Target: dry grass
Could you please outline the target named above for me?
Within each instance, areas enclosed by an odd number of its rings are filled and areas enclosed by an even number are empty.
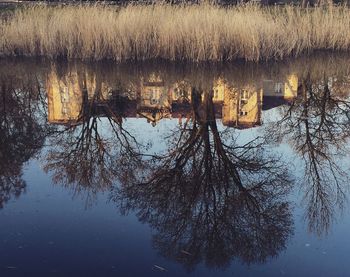
[[[293,7],[282,7],[263,8],[256,6],[242,6],[227,8],[207,4],[173,6],[164,4],[154,5],[134,5],[118,8],[99,5],[89,6],[32,7],[18,10],[10,17],[1,21],[0,28],[0,55],[15,55],[59,57],[100,60],[107,58],[119,61],[131,59],[138,60],[161,58],[172,60],[213,61],[232,60],[238,58],[257,61],[263,59],[281,59],[287,56],[323,49],[342,50],[350,50],[350,9],[343,7],[304,9]]]

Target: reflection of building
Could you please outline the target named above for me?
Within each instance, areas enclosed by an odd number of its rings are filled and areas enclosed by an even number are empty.
[[[90,74],[87,72],[78,75],[77,71],[71,71],[62,77],[59,77],[55,70],[52,70],[47,79],[46,83],[48,99],[48,121],[51,123],[70,124],[79,122],[82,118],[83,114],[83,101],[89,101],[94,103],[92,108],[94,109],[93,114],[105,114],[104,107],[106,107],[106,103],[112,99],[116,89],[109,85],[107,82],[98,80],[95,74]],[[119,93],[119,100],[124,99],[131,100],[123,102],[123,113],[131,109],[135,111],[137,110],[133,106],[136,101],[136,95],[129,91]],[[131,95],[135,99],[130,99]]]
[[[191,85],[183,81],[181,82],[176,82],[170,89],[171,96],[172,102],[183,103],[187,103],[191,102],[191,94],[192,90]]]
[[[281,98],[289,99],[294,98],[297,96],[298,84],[298,77],[294,74],[290,74],[292,75],[287,76],[286,80],[281,81],[267,80],[263,80],[263,86],[264,96],[283,97]]]
[[[214,82],[213,91],[213,101],[214,103],[218,103],[223,102],[225,97],[225,92],[226,94],[228,93],[227,88],[227,86],[224,80],[220,78]]]
[[[298,93],[298,77],[294,74],[289,74],[286,79],[282,81],[264,80],[263,83],[263,93],[264,97],[263,106],[263,110],[267,110],[287,103],[294,98],[296,98]]]
[[[171,111],[171,99],[170,94],[166,87],[164,86],[164,82],[160,79],[155,78],[151,78],[147,81],[142,80],[138,104],[137,109],[138,114],[145,118],[155,126],[158,121],[164,118],[170,117]]]
[[[98,101],[104,101],[108,100],[111,96],[113,89],[113,88],[103,81],[100,81],[96,80],[96,75],[94,74],[90,74],[86,72],[82,82],[83,89],[87,91],[88,99],[94,99]]]
[[[88,108],[90,116],[104,116],[115,113],[120,117],[144,117],[155,126],[160,119],[167,118],[179,118],[180,123],[182,118],[190,116],[194,99],[192,94],[193,87],[187,82],[181,81],[167,86],[162,79],[153,75],[146,79],[141,79],[141,83],[129,83],[127,87],[111,86],[107,82],[97,79],[96,75],[85,73],[80,75],[80,80],[76,71],[71,72],[62,78],[58,77],[56,72],[52,71],[47,80],[48,106],[48,118],[50,123],[76,123],[83,117],[83,105]],[[298,79],[296,75],[289,75],[284,82],[277,82],[268,80],[262,81],[262,88],[252,85],[247,85],[239,88],[228,85],[226,81],[220,78],[214,81],[212,89],[212,102],[216,119],[222,118],[223,125],[239,128],[248,128],[261,124],[262,110],[285,104],[291,99],[297,96],[298,84]],[[202,92],[197,100],[204,101],[208,92]]]
[[[237,90],[238,89],[227,90],[227,94],[226,92],[223,106],[222,121],[224,125],[229,126],[240,128],[247,128],[259,125],[261,124],[262,93],[262,89],[258,90],[254,87],[247,87]]]
[[[65,123],[74,122],[78,121],[81,114],[82,102],[82,91],[79,84],[77,72],[72,72],[68,75],[61,78],[59,78],[56,72],[52,71],[48,77],[47,84],[48,106],[48,121],[51,123]]]

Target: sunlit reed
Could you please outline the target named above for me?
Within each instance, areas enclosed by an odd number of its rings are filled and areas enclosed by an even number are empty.
[[[313,8],[304,9],[290,6],[264,8],[252,5],[240,6],[226,8],[211,4],[191,5],[179,5],[158,4],[154,5],[130,5],[123,7],[97,5],[61,6],[55,7],[35,6],[15,11],[12,16],[2,19],[0,26],[0,55],[13,55],[58,57],[99,60],[103,59],[124,60],[141,60],[159,58],[171,60],[212,61],[232,60],[239,58],[248,60],[281,59],[287,56],[295,56],[317,50],[338,50],[345,51],[350,49],[350,11],[347,7]]]

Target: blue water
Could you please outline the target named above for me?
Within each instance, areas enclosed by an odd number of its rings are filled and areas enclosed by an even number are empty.
[[[59,123],[52,123],[48,118],[48,71],[50,66],[38,63],[32,73],[39,79],[40,97],[32,97],[31,74],[24,77],[7,70],[1,70],[1,136],[11,139],[1,141],[1,176],[17,175],[24,182],[23,189],[17,194],[7,191],[12,182],[0,181],[0,276],[350,276],[350,266],[348,262],[350,219],[348,208],[348,132],[347,104],[349,92],[346,87],[330,86],[333,105],[327,97],[328,128],[316,129],[322,115],[318,100],[308,102],[303,96],[301,84],[306,82],[304,74],[290,70],[298,75],[298,94],[293,98],[278,104],[272,108],[258,110],[260,121],[252,127],[226,126],[223,122],[219,104],[213,104],[211,90],[200,91],[199,106],[186,106],[181,125],[172,105],[172,115],[156,121],[155,127],[140,114],[138,105],[127,115],[121,115],[122,121],[109,121],[113,116],[107,112],[124,103],[92,100],[78,104],[84,107],[93,107],[88,116]],[[253,195],[261,210],[257,209],[231,179],[226,185],[225,173],[218,164],[224,160],[212,143],[217,133],[227,154],[230,150],[243,159],[258,159],[266,154],[277,159],[265,172],[258,161],[252,176],[242,167],[239,172],[243,187],[252,188],[261,181],[267,181]],[[97,83],[95,93],[100,94],[98,77],[105,76],[111,71],[120,75],[104,79],[113,95],[122,93],[115,88],[115,83],[122,82],[131,72],[116,68],[104,74],[103,68],[92,69],[86,65],[72,65],[61,73],[61,82],[66,82],[70,72],[78,72],[79,76],[96,73]],[[199,129],[208,125],[214,168],[203,167],[210,156],[206,156],[205,131],[198,137],[200,144],[194,144],[184,167],[172,166],[179,149],[184,149],[192,140],[185,141],[195,124]],[[306,117],[310,122],[313,140],[320,172],[320,183],[317,190],[317,178],[310,178],[310,148],[300,148],[306,134],[303,123]],[[21,161],[22,153],[32,148],[31,133],[21,129],[27,123],[15,124],[19,118],[25,118],[24,122],[34,122],[43,128],[44,140],[38,149],[25,161]],[[97,118],[96,129],[91,129],[92,137],[91,156],[85,154],[83,148],[75,152],[84,122],[90,122]],[[46,167],[54,161],[50,156],[53,150],[71,154],[78,162],[67,167],[58,166]],[[308,96],[324,94],[324,79],[311,74],[310,82],[315,85]],[[262,140],[255,153],[247,146],[247,154],[238,151],[256,138]],[[329,70],[328,75],[332,79],[348,76],[347,69],[336,71]],[[21,62],[9,63],[13,72],[32,65]],[[97,149],[100,141],[106,146],[104,156]],[[307,117],[301,111],[307,101],[310,105]],[[290,107],[295,107],[286,121],[281,121]],[[254,84],[268,73],[253,75]],[[91,166],[80,177],[85,162],[91,162]],[[155,176],[165,173],[166,179],[156,179],[146,184]],[[190,78],[200,79],[202,72],[198,70]],[[215,120],[218,133],[207,123]],[[125,135],[126,141],[116,139],[116,134]],[[268,174],[280,178],[273,184]],[[68,160],[61,155],[57,160],[65,164]],[[210,117],[210,107],[214,107],[215,118]],[[131,83],[143,76],[130,76]],[[310,203],[317,204],[310,216]],[[289,189],[278,194],[278,190],[288,185]],[[133,151],[127,151],[126,142],[130,143]],[[103,167],[108,170],[102,176],[99,170]],[[128,85],[122,84],[123,91],[127,91]],[[164,71],[171,76],[175,73]],[[186,126],[186,118],[191,119]],[[181,134],[185,137],[178,141]],[[97,140],[94,131],[99,134]],[[275,139],[278,133],[281,139]]]

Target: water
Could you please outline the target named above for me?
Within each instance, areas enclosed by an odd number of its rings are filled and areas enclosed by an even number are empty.
[[[347,236],[350,228],[348,208],[348,153],[350,129],[350,56],[321,54],[280,63],[219,65],[207,64],[175,64],[161,62],[135,63],[120,65],[109,63],[66,63],[25,60],[0,60],[0,67],[0,140],[0,276],[297,276],[349,276],[350,267],[346,259],[350,249]]]

